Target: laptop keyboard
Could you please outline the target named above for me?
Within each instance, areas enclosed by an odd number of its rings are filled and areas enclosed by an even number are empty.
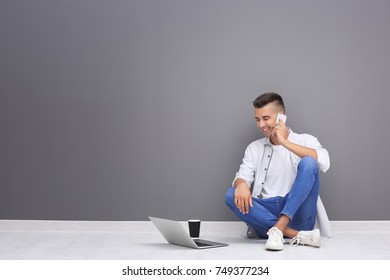
[[[208,243],[202,243],[204,242],[194,240],[195,242],[199,247],[210,246],[210,244]]]
[[[198,244],[199,247],[212,246],[212,244],[210,243],[203,242],[199,240],[194,240],[197,246]]]

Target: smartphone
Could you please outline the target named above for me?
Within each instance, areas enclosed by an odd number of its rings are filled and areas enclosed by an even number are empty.
[[[285,123],[286,123],[287,117],[286,115],[279,113],[278,113],[276,121],[276,124],[280,123],[279,122],[279,120],[281,120]]]

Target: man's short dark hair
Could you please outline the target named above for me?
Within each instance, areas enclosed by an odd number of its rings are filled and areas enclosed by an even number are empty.
[[[272,92],[268,93],[265,93],[256,98],[253,102],[253,106],[256,108],[261,108],[267,105],[268,104],[274,102],[276,106],[277,105],[281,107],[284,112],[285,110],[285,108],[284,103],[282,98],[279,94]]]

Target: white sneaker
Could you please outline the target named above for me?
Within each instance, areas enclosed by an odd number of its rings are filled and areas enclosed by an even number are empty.
[[[297,235],[293,238],[292,239],[290,243],[293,246],[298,246],[299,244],[303,245],[307,245],[315,247],[320,247],[321,243],[320,233],[319,229],[314,229],[316,230],[306,231],[299,231]]]
[[[278,251],[283,250],[284,244],[283,234],[278,228],[274,227],[272,227],[268,232],[267,231],[268,239],[265,245],[265,248],[268,250]]]

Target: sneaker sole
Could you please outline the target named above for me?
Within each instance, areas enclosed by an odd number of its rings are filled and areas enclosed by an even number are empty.
[[[278,247],[278,249],[272,248],[266,248],[267,251],[282,251],[283,249],[284,248],[279,249]]]
[[[270,246],[270,247],[265,246],[265,249],[271,251],[279,251],[283,250],[284,246],[278,247],[274,247]]]

